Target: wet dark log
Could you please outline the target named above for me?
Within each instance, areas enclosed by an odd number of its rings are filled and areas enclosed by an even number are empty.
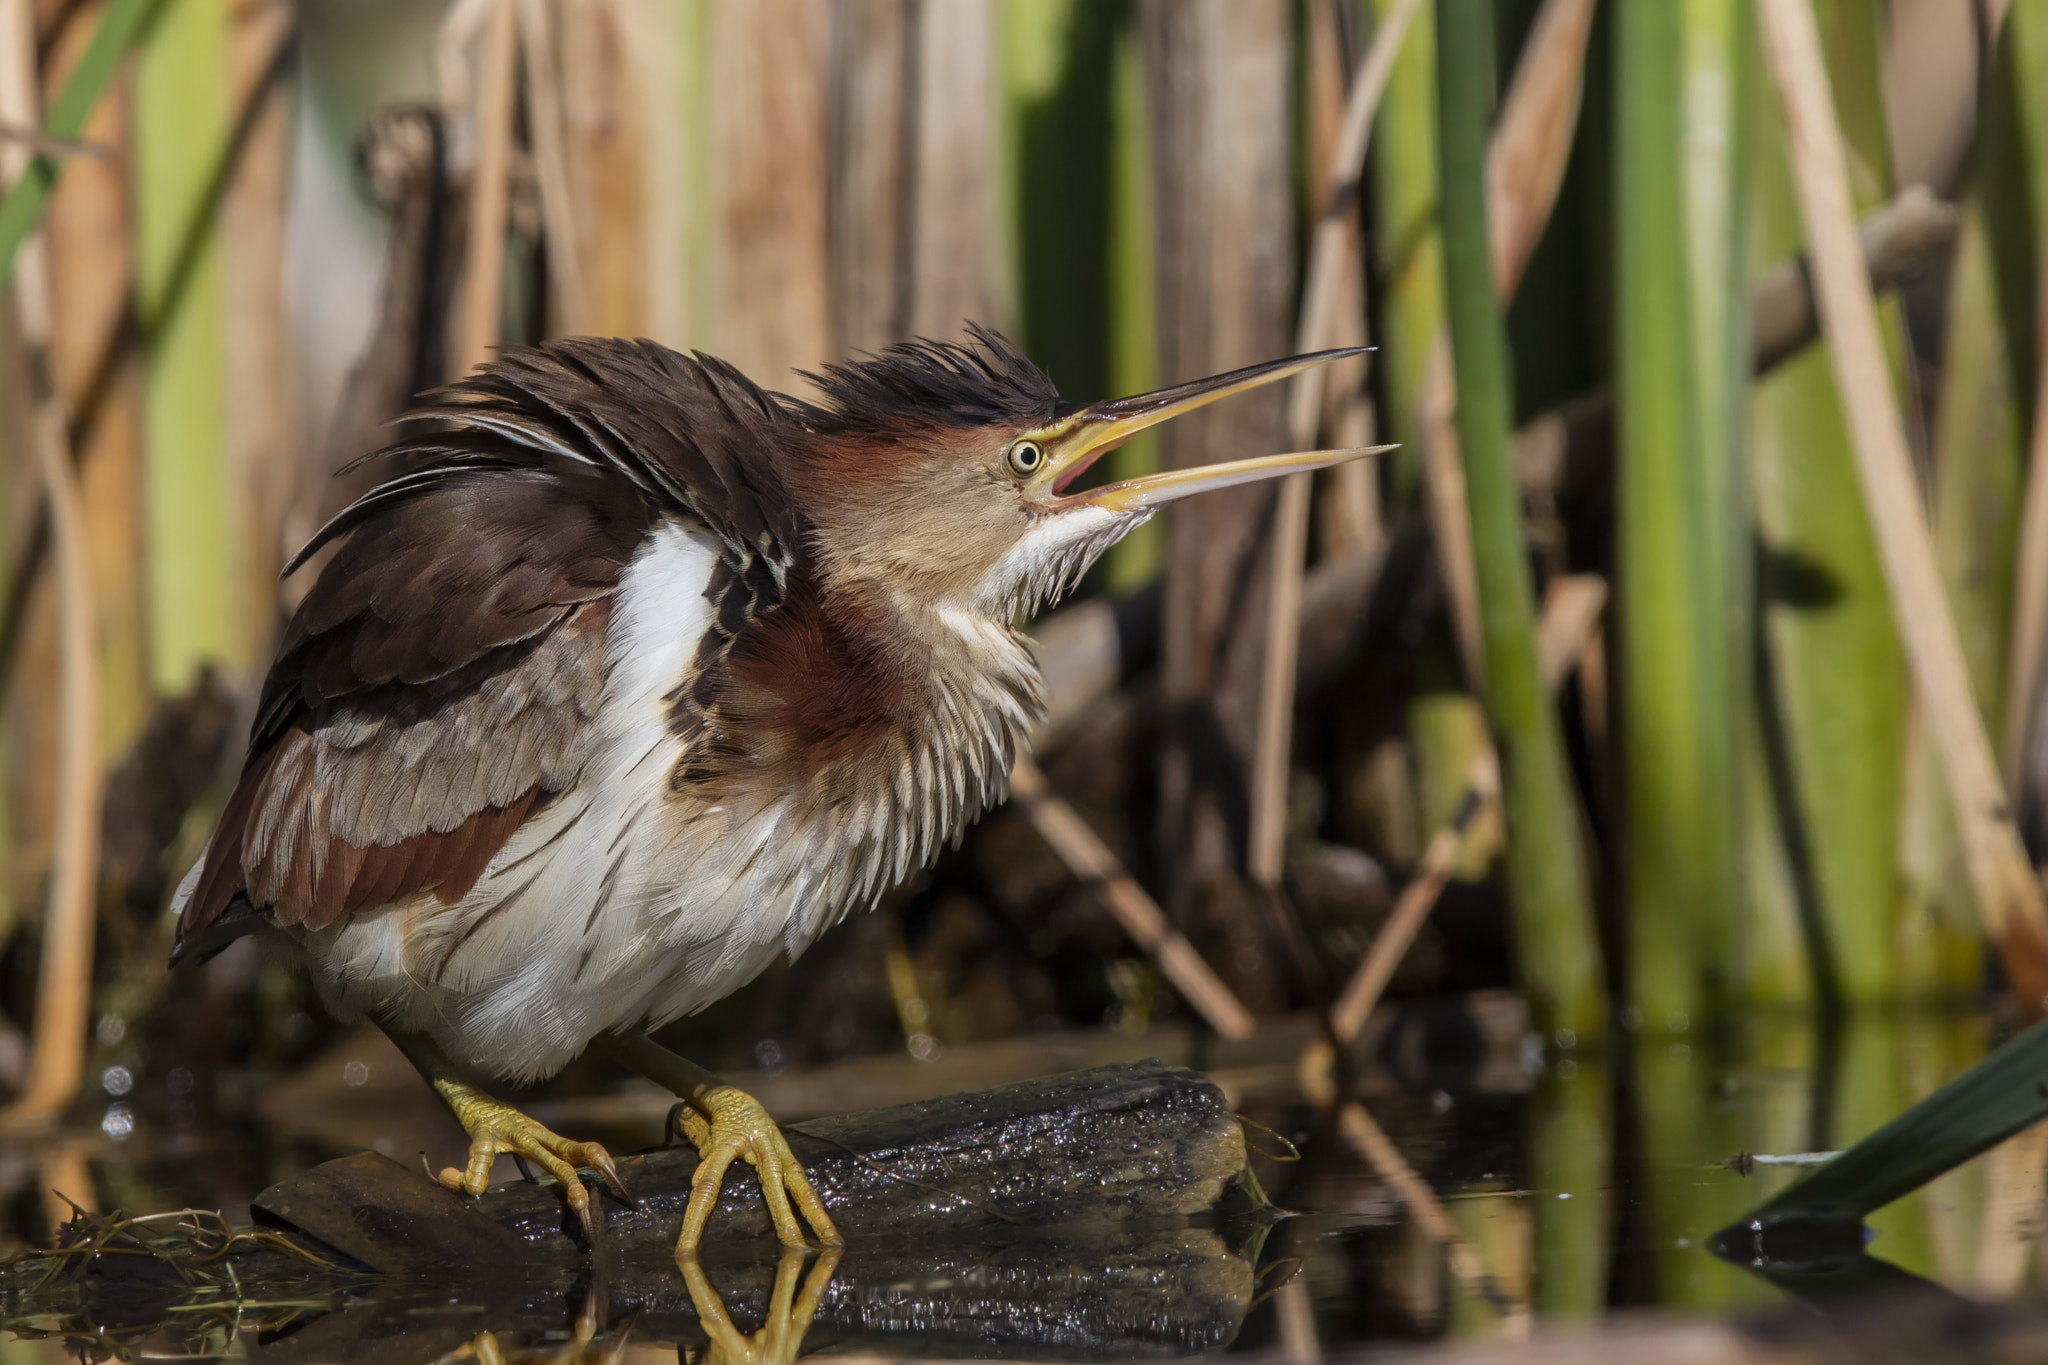
[[[778,1276],[819,1293],[805,1348],[1120,1360],[1220,1348],[1234,1340],[1252,1298],[1259,1250],[1274,1215],[1247,1187],[1244,1138],[1219,1089],[1196,1073],[1151,1062],[1108,1067],[986,1091],[790,1126],[788,1133],[848,1242],[836,1260],[778,1249],[750,1168],[734,1168],[702,1254],[707,1285],[744,1332],[757,1329],[770,1309]],[[203,1304],[301,1305],[287,1329],[243,1338],[254,1361],[429,1362],[490,1331],[505,1345],[536,1344],[590,1312],[614,1341],[701,1343],[697,1300],[672,1251],[696,1155],[676,1147],[619,1162],[638,1205],[629,1209],[607,1194],[599,1255],[591,1258],[555,1187],[514,1182],[470,1201],[373,1152],[339,1159],[268,1190],[255,1201],[260,1232],[240,1233],[223,1256],[224,1230],[149,1220],[83,1222],[70,1229],[73,1255],[0,1270],[0,1324],[58,1321],[65,1333],[101,1341],[110,1329],[179,1354]],[[323,1266],[290,1256],[283,1239],[327,1259]]]
[[[1195,1073],[1150,1062],[1107,1067],[981,1092],[792,1125],[785,1132],[843,1234],[854,1247],[912,1243],[926,1246],[957,1235],[1054,1227],[1112,1227],[1185,1220],[1213,1212],[1227,1200],[1245,1168],[1244,1136],[1217,1086]],[[638,1205],[628,1209],[607,1195],[605,1238],[621,1258],[670,1256],[697,1161],[693,1148],[683,1145],[621,1160],[618,1169]],[[488,1191],[479,1210],[565,1265],[581,1257],[576,1224],[553,1187],[518,1182]],[[734,1167],[707,1237],[723,1243],[772,1241],[772,1229],[751,1168]]]
[[[1257,1202],[1240,1185],[1247,1157],[1243,1134],[1219,1087],[1196,1072],[1149,1061],[1105,1066],[988,1090],[784,1126],[791,1143],[851,1248],[916,1247],[964,1236],[1018,1235],[1049,1228],[1107,1233],[1138,1226],[1177,1226]],[[580,1229],[552,1182],[510,1181],[473,1202],[447,1195],[416,1172],[372,1152],[331,1161],[259,1195],[253,1205],[264,1224],[317,1238],[378,1273],[415,1273],[434,1265],[526,1265],[576,1268],[586,1256]],[[696,1151],[684,1143],[619,1160],[617,1168],[635,1203],[602,1195],[604,1254],[615,1264],[668,1262],[697,1165]],[[751,1167],[734,1166],[707,1234],[707,1257],[726,1246],[773,1244],[773,1232]]]

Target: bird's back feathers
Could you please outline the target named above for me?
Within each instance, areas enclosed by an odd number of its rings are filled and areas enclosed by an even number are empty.
[[[725,579],[748,590],[733,594],[727,642],[750,614],[772,604],[802,550],[802,531],[775,464],[777,444],[802,432],[783,404],[716,359],[687,357],[646,342],[579,339],[510,353],[411,416],[449,424],[378,452],[398,472],[342,512],[305,547],[292,568],[330,544],[339,546],[293,617],[265,685],[247,762],[180,912],[181,943],[245,895],[278,923],[314,926],[428,889],[457,900],[524,817],[573,776],[587,747],[588,710],[602,684],[603,626],[621,574],[659,519],[683,512],[718,536]]]

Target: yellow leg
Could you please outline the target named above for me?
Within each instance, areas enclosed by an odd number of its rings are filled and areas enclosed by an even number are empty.
[[[750,1337],[741,1335],[695,1257],[678,1254],[678,1265],[711,1348],[697,1365],[787,1365],[798,1358],[805,1333],[812,1321],[838,1262],[840,1252],[832,1247],[822,1252],[797,1295],[797,1280],[807,1255],[801,1249],[786,1247],[780,1257],[771,1301],[761,1329]]]
[[[779,1241],[788,1248],[804,1247],[804,1222],[828,1248],[842,1242],[823,1203],[775,1123],[758,1101],[638,1033],[600,1035],[593,1045],[684,1099],[678,1128],[698,1150],[700,1158],[677,1246],[678,1258],[694,1258],[726,1172],[734,1159],[744,1159],[756,1169]]]
[[[488,1185],[489,1173],[498,1155],[509,1154],[537,1162],[561,1185],[566,1199],[589,1233],[593,1228],[590,1194],[576,1172],[578,1166],[593,1168],[624,1198],[625,1193],[612,1160],[601,1145],[566,1140],[507,1104],[490,1097],[464,1080],[452,1060],[430,1039],[387,1029],[387,1033],[433,1087],[472,1140],[466,1169],[445,1168],[437,1178],[443,1186],[479,1197]]]

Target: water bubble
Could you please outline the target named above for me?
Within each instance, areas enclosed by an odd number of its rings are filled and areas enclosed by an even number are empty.
[[[117,1103],[110,1106],[105,1113],[100,1126],[104,1134],[115,1141],[123,1141],[133,1134],[135,1122],[132,1112],[125,1103]]]
[[[932,1035],[920,1032],[909,1036],[908,1049],[911,1055],[917,1060],[926,1062],[934,1060],[940,1053],[940,1045]]]
[[[757,1065],[766,1075],[778,1075],[785,1067],[785,1056],[777,1040],[770,1038],[757,1041],[754,1050],[754,1054]]]
[[[133,1088],[134,1076],[126,1066],[115,1065],[107,1067],[103,1072],[101,1079],[102,1088],[107,1094],[118,1097],[127,1095]]]
[[[95,1029],[96,1037],[101,1044],[111,1047],[120,1044],[126,1036],[126,1020],[118,1014],[109,1013],[101,1016],[97,1022]]]
[[[359,1060],[352,1060],[345,1064],[342,1071],[342,1079],[347,1086],[359,1087],[365,1084],[369,1078],[370,1069],[367,1064]]]
[[[175,1067],[166,1076],[166,1089],[174,1096],[185,1096],[191,1093],[195,1085],[195,1075],[190,1069],[183,1067]]]

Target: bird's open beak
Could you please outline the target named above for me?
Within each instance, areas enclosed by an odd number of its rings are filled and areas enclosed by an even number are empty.
[[[1090,505],[1120,512],[1150,508],[1194,494],[1287,474],[1324,468],[1394,448],[1386,446],[1284,453],[1152,474],[1066,495],[1064,489],[1100,457],[1138,432],[1225,397],[1293,376],[1313,366],[1365,353],[1371,348],[1347,348],[1310,353],[1265,363],[1139,395],[1093,404],[1073,413],[1043,439],[1048,461],[1026,486],[1027,497],[1074,506]]]

